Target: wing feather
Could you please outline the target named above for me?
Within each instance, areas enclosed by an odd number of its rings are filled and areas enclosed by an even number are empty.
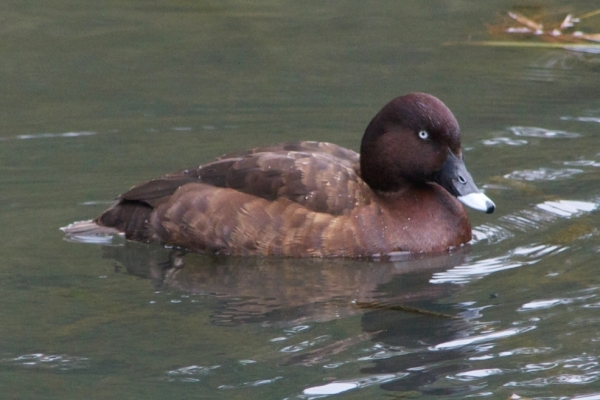
[[[356,206],[370,202],[370,192],[359,174],[359,155],[355,152],[330,143],[307,141],[263,147],[224,155],[213,161],[195,168],[187,169],[155,179],[134,187],[120,196],[121,202],[142,202],[154,208],[165,202],[180,187],[189,183],[205,183],[216,187],[229,188],[269,200],[285,198],[297,203],[313,211],[329,213],[335,215],[347,213]]]

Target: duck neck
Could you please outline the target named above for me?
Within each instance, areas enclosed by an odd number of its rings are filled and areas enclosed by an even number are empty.
[[[404,177],[397,164],[387,162],[389,149],[381,148],[381,141],[377,141],[365,140],[366,135],[361,144],[360,155],[360,167],[361,177],[370,188],[377,192],[395,192],[406,186],[411,184]]]

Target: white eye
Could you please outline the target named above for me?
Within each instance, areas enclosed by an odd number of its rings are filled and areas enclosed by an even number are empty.
[[[428,138],[429,137],[429,133],[427,132],[428,131],[423,130],[419,131],[418,136],[422,139],[424,140]]]

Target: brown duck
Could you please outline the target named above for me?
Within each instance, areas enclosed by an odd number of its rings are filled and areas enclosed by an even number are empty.
[[[117,203],[94,220],[76,223],[62,229],[69,235],[85,232],[124,233],[128,240],[153,241],[194,251],[220,254],[303,257],[377,257],[400,253],[441,252],[471,241],[471,225],[461,203],[490,214],[495,208],[495,204],[476,187],[462,160],[459,125],[451,112],[437,97],[422,93],[411,93],[392,100],[369,123],[363,137],[359,154],[331,143],[307,141],[263,147],[225,155],[199,167],[180,171],[136,186],[119,196]]]

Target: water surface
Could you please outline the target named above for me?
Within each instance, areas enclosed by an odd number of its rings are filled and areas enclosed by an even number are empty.
[[[26,399],[191,398],[289,399],[338,398],[489,398],[600,399],[600,281],[597,276],[599,208],[600,56],[558,49],[507,48],[460,45],[471,38],[489,39],[485,26],[515,5],[509,1],[298,2],[210,1],[103,1],[92,4],[54,0],[43,2],[4,1],[2,5],[0,144],[0,218],[3,261],[0,265],[0,386],[4,398]],[[130,186],[168,172],[202,163],[230,150],[300,139],[331,141],[355,149],[370,118],[391,98],[410,91],[430,92],[446,102],[461,124],[466,161],[473,178],[499,206],[492,216],[469,211],[474,228],[474,243],[455,254],[394,263],[318,260],[247,259],[186,255],[184,269],[164,269],[169,253],[158,246],[117,243],[113,246],[65,242],[57,227],[95,216]],[[583,14],[598,8],[596,1],[544,1],[547,12]],[[600,22],[590,17],[583,28],[600,33]]]

